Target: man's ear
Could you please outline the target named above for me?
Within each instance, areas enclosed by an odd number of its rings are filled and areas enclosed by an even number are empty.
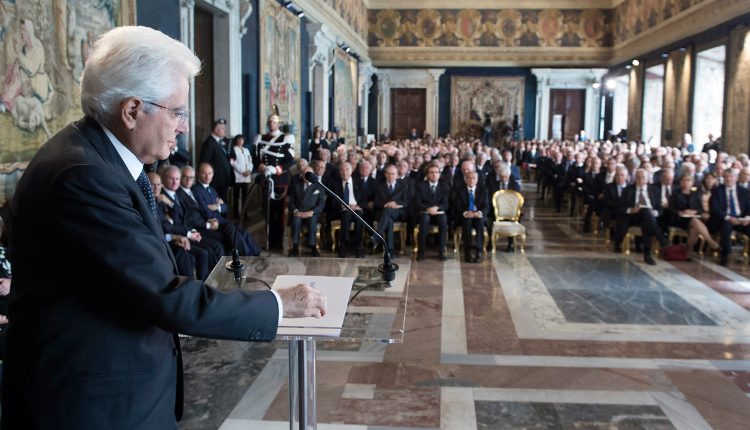
[[[145,103],[141,99],[134,97],[130,97],[123,101],[120,106],[120,114],[121,120],[125,128],[132,131],[135,128],[137,120],[143,114],[142,110]]]

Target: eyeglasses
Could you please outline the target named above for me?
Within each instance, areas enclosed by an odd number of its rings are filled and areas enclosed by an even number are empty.
[[[148,101],[143,100],[146,103],[168,111],[174,115],[179,121],[178,125],[182,125],[190,115],[190,109],[182,109],[170,108]]]

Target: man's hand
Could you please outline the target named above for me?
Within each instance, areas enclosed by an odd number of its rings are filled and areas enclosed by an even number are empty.
[[[740,220],[738,218],[729,216],[731,217],[728,217],[728,221],[731,225],[735,226],[740,224]]]
[[[396,209],[400,206],[394,201],[389,201],[384,204],[385,209],[386,208],[391,208]]]
[[[201,237],[200,233],[195,230],[192,230],[187,233],[188,240],[189,239],[193,241],[198,242],[200,242],[202,239],[202,235]]]
[[[437,206],[427,207],[427,213],[432,216],[434,216],[438,214],[438,212],[439,208]]]
[[[630,207],[632,208],[628,208],[627,211],[628,214],[635,214],[639,212],[641,208],[639,207]]]
[[[166,195],[162,194],[157,194],[159,195],[155,196],[157,203],[161,202],[171,208],[174,204]]]
[[[211,205],[212,204],[207,205],[208,208],[212,211],[219,211],[220,207],[219,203]]]
[[[327,298],[320,291],[311,287],[307,284],[298,284],[297,286],[286,289],[279,289],[277,292],[281,298],[284,311],[284,317],[290,318],[309,317],[320,318],[326,314],[326,308]]]
[[[361,207],[359,205],[355,204],[349,204],[349,207],[353,210],[358,211],[356,210],[361,210]]]
[[[172,243],[188,251],[190,250],[190,242],[188,238],[184,236],[177,235],[173,235],[172,238]]]
[[[9,294],[11,286],[11,279],[7,278],[0,278],[0,296],[5,296]]]

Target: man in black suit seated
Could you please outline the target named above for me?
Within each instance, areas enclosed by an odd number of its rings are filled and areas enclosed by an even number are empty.
[[[186,134],[190,83],[200,68],[200,61],[185,45],[151,28],[124,26],[110,30],[98,38],[81,77],[81,104],[86,116],[53,136],[33,157],[17,185],[11,210],[11,254],[13,258],[13,290],[9,305],[6,356],[3,363],[2,429],[177,429],[183,408],[182,358],[178,334],[243,341],[270,341],[275,337],[281,317],[308,317],[325,315],[325,297],[305,284],[278,292],[235,289],[224,292],[178,275],[174,258],[158,222],[155,198],[143,166],[168,158],[178,134]]]
[[[516,181],[520,181],[521,179],[520,170],[517,165],[513,164],[513,153],[510,149],[506,148],[502,152],[502,159],[508,166],[510,170],[511,178]],[[480,174],[480,181],[482,178]]]
[[[303,176],[308,172],[313,172],[312,168],[308,167],[297,175],[292,178],[288,200],[289,222],[291,226],[292,247],[289,253],[289,257],[299,256],[299,242],[303,223],[307,223],[308,231],[307,245],[310,247],[313,258],[319,256],[316,240],[316,236],[319,219],[325,207],[326,198],[325,191],[319,184],[308,182]],[[320,160],[313,160],[312,164],[317,166],[319,171],[323,174],[325,164]]]
[[[556,213],[561,212],[563,197],[565,186],[565,178],[567,171],[567,165],[563,157],[563,153],[556,149],[553,153],[551,158],[547,159],[544,166],[545,172],[544,176],[546,181],[546,187],[552,188],[553,192],[553,197],[555,204]]]
[[[712,191],[709,203],[710,212],[709,225],[712,233],[719,232],[721,251],[720,264],[725,267],[728,262],[728,257],[731,250],[731,232],[736,231],[750,235],[750,191],[737,185],[739,171],[734,168],[724,170],[724,184],[719,186]]]
[[[228,147],[225,141],[226,127],[226,120],[220,118],[212,123],[212,130],[209,136],[202,142],[199,160],[200,163],[208,163],[214,168],[215,174],[211,184],[217,191],[222,199],[226,200],[227,196],[227,189],[234,184],[234,177],[232,168],[229,159]]]
[[[629,226],[641,226],[644,261],[651,266],[656,264],[651,254],[652,238],[656,238],[663,249],[668,245],[667,241],[658,225],[657,220],[662,211],[661,201],[658,189],[652,185],[648,184],[648,172],[644,169],[636,169],[634,184],[626,188],[624,193],[624,199],[627,205],[627,217],[621,217],[618,221],[617,228],[619,232],[617,236],[623,238]]]
[[[331,199],[332,207],[336,210],[331,212],[334,218],[340,219],[341,223],[341,228],[339,231],[339,236],[338,257],[345,258],[353,242],[356,255],[359,259],[364,256],[362,246],[362,236],[363,226],[346,208],[341,207],[341,203],[334,199]],[[362,179],[355,180],[352,176],[352,165],[347,162],[342,162],[339,167],[339,173],[342,179],[333,183],[332,190],[337,195],[348,205],[351,210],[355,211],[358,215],[363,216],[363,206],[366,206],[367,201]],[[352,238],[349,231],[353,223],[354,230],[354,237]]]
[[[586,206],[586,210],[584,218],[583,232],[587,233],[591,231],[591,222],[593,214],[596,213],[601,219],[603,210],[603,196],[605,185],[605,178],[606,173],[601,172],[602,160],[597,157],[593,157],[590,168],[584,175],[582,182],[583,202]]]
[[[175,166],[167,166],[161,173],[161,194],[155,194],[158,204],[164,209],[165,215],[161,222],[163,233],[184,236],[190,241],[191,249],[200,248],[208,252],[208,259],[207,263],[209,272],[218,262],[225,253],[219,235],[219,241],[207,236],[203,237],[197,228],[203,229],[206,225],[189,226],[186,220],[186,208],[181,204],[176,192],[179,188],[181,179],[181,171]],[[201,217],[199,223],[203,222]]]
[[[674,170],[670,168],[664,168],[659,171],[660,183],[654,186],[657,190],[659,198],[660,214],[659,218],[657,220],[659,226],[664,232],[668,227],[668,223],[671,218],[671,212],[669,206],[671,196],[675,189],[674,182]]]
[[[405,185],[397,180],[397,169],[395,165],[389,163],[384,170],[384,181],[376,184],[374,196],[374,201],[375,217],[378,221],[377,228],[378,233],[385,238],[389,251],[393,251],[393,222],[407,222],[408,208],[409,187]],[[379,243],[376,238],[372,238],[374,247],[378,247]]]
[[[450,190],[447,184],[440,181],[440,168],[436,165],[432,164],[427,169],[427,180],[418,182],[416,186],[415,205],[418,217],[419,225],[419,245],[417,259],[419,261],[424,260],[429,225],[434,224],[438,225],[438,233],[439,237],[438,242],[439,258],[442,262],[446,260],[445,248],[447,231],[447,213],[449,206],[449,198]]]
[[[371,163],[366,160],[362,160],[359,164],[356,172],[352,176],[359,181],[361,181],[360,187],[362,188],[362,193],[363,201],[359,202],[359,204],[363,210],[363,217],[370,225],[374,220],[374,196],[377,180],[372,177],[373,167]]]
[[[465,177],[465,187],[454,187],[452,191],[451,208],[454,214],[453,221],[462,228],[464,256],[465,261],[476,263],[481,261],[483,245],[483,236],[486,218],[489,206],[489,199],[486,189],[483,184],[478,184],[478,173],[470,170]],[[472,241],[472,230],[476,231],[476,239]],[[476,252],[472,256],[472,251]]]
[[[177,264],[178,274],[193,279],[205,280],[210,272],[208,263],[209,255],[209,251],[196,247],[192,247],[190,241],[186,236],[174,234],[164,231],[164,238],[170,244],[170,248],[174,254]],[[161,192],[162,188],[162,182],[160,176],[154,172],[148,172],[148,178],[152,188],[152,192],[157,202],[157,213],[159,221],[163,226],[169,223],[169,217],[167,214],[167,200]]]
[[[571,202],[569,216],[573,218],[574,214],[577,197],[583,195],[583,179],[586,173],[586,169],[584,162],[586,155],[584,152],[579,152],[575,154],[575,162],[571,164],[566,173],[565,184],[566,182],[566,188],[570,195]]]
[[[625,233],[616,227],[621,224],[620,220],[627,217],[628,202],[625,195],[625,189],[627,188],[628,172],[626,167],[622,164],[616,164],[613,181],[605,186],[603,200],[605,217],[609,220],[614,228],[613,240],[614,248],[614,252],[621,253],[621,243]],[[626,220],[621,222],[626,224]]]

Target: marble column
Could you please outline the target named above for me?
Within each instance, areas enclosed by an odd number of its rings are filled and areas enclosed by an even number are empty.
[[[689,132],[688,125],[692,71],[691,50],[677,50],[670,53],[665,69],[663,120],[662,127],[664,131],[662,145],[676,146],[680,144],[685,133]]]
[[[377,69],[373,67],[371,63],[359,63],[358,94],[358,101],[357,103],[360,108],[360,119],[359,123],[362,131],[360,139],[360,136],[359,130],[357,130],[358,141],[357,143],[361,146],[366,144],[368,125],[368,97],[372,84],[372,76],[376,73]]]
[[[628,100],[628,126],[627,133],[628,139],[632,140],[641,135],[642,125],[643,84],[644,85],[645,68],[642,63],[641,65],[630,68],[630,74]]]
[[[191,51],[194,51],[194,12],[195,0],[183,0],[180,5],[180,34],[181,42],[185,44]],[[189,122],[188,128],[189,132],[187,136],[187,148],[192,156],[192,164],[196,166],[196,160],[195,115],[191,115],[188,120]],[[196,112],[195,107],[195,82],[191,79],[189,93],[189,108],[191,112]]]
[[[335,37],[327,26],[323,24],[312,22],[308,22],[307,27],[310,43],[309,51],[310,53],[309,68],[312,96],[312,111],[313,125],[319,126],[325,130],[328,128],[330,114],[329,97],[329,79],[334,59]]]
[[[727,60],[728,74],[725,108],[723,133],[724,148],[728,153],[736,154],[750,151],[750,27],[742,25],[733,29],[730,35]]]

